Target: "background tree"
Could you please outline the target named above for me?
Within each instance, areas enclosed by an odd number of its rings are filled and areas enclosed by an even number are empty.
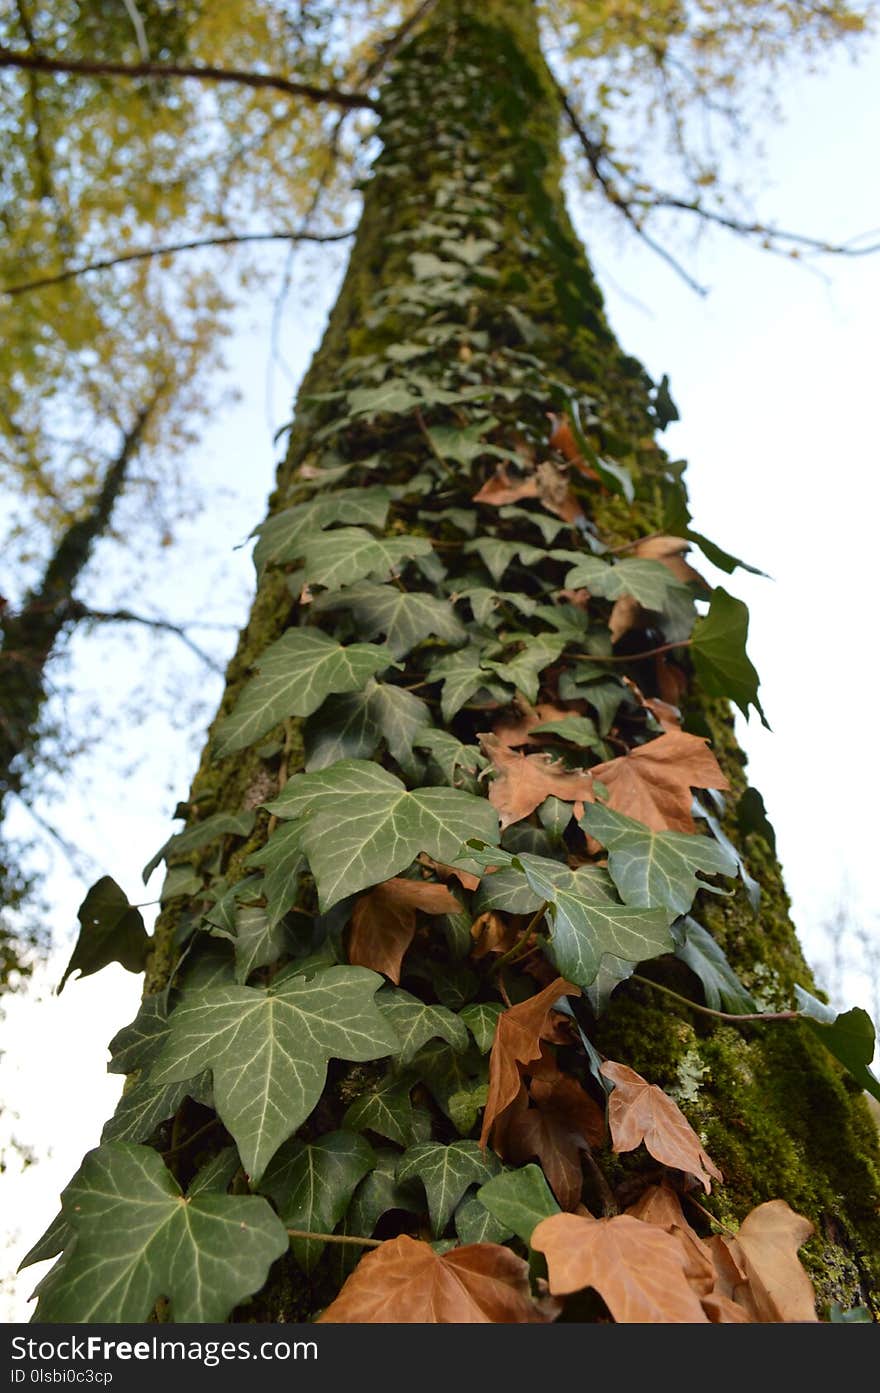
[[[180,1106],[168,1158],[186,1181],[205,1139],[206,1065],[213,1067],[214,1101],[249,1173],[302,1238],[317,1216],[298,1214],[297,1174],[340,1144],[362,1168],[377,1173],[359,1130],[406,1146],[395,1183],[421,1177],[437,1231],[452,1218],[431,1182],[436,1169],[461,1172],[460,1198],[496,1164],[469,1139],[484,1106],[483,1137],[511,1161],[540,1157],[561,1203],[572,1208],[572,1171],[601,1144],[586,1121],[592,1092],[613,1076],[612,1129],[628,1084],[620,1065],[598,1066],[595,1045],[677,1088],[730,1177],[728,1216],[782,1194],[817,1219],[831,1206],[852,1292],[870,1288],[870,1143],[867,1119],[797,1025],[747,1040],[725,1026],[695,1027],[657,1006],[693,980],[665,956],[671,948],[736,1015],[754,1004],[746,988],[787,997],[792,975],[803,976],[759,810],[745,789],[720,695],[757,705],[756,678],[741,650],[745,616],[724,590],[693,629],[700,579],[680,558],[687,540],[730,569],[740,564],[690,531],[681,483],[650,438],[670,406],[614,344],[560,204],[554,145],[558,109],[525,4],[477,20],[467,5],[440,5],[383,94],[384,146],[345,289],[305,391],[276,503],[290,503],[263,528],[256,556],[265,577],[228,686],[224,715],[189,802],[195,825],[165,850],[173,866],[152,951],[149,986],[167,986],[179,945],[196,932],[162,1054],[138,1052],[137,1041],[161,1004],[148,996],[141,1025],[118,1049],[120,1067],[143,1071],[106,1135],[144,1140]],[[337,1068],[303,1138],[274,1161],[277,1145],[313,1111],[323,1060],[298,1059],[299,1110],[290,1106],[291,1080],[264,1079],[281,1121],[257,1130],[231,1080],[240,1060],[188,1044],[187,1029],[247,1008],[265,1029],[261,989],[220,985],[228,969],[240,983],[268,979],[293,1014],[304,991],[339,1029],[323,1050],[344,1060],[393,1055],[392,1074]],[[764,889],[760,934],[749,897],[699,905],[715,937],[680,916],[701,884],[693,871],[732,873],[739,862],[725,841],[694,837],[689,788],[726,788],[739,795],[733,815]],[[86,1217],[39,1249],[65,1244],[66,1258],[43,1292],[45,1319],[82,1318],[79,1293],[109,1261]],[[471,921],[448,903],[473,891],[473,879],[451,883],[443,864],[470,835],[497,842],[497,813],[509,828],[506,850],[527,857],[478,889],[476,964],[466,964]],[[89,1161],[68,1202],[89,1211],[96,1168],[106,1165],[125,1205],[164,1181],[147,1149],[111,1146]],[[265,1309],[315,1310],[338,1283],[312,1244],[294,1245],[293,1267],[273,1278]],[[587,1198],[604,1214],[643,1187],[607,1155],[587,1165]],[[784,1080],[788,1070],[805,1071],[848,1147],[831,1155]],[[489,1199],[466,1196],[454,1219],[460,1239],[506,1228]],[[631,839],[654,836],[674,862],[659,884],[631,883],[643,855]],[[676,1154],[654,1148],[655,1159],[709,1181],[716,1169],[694,1140]],[[503,1048],[514,1008],[546,1002],[523,1053]],[[270,1210],[251,1199],[257,1268],[277,1252]],[[116,907],[126,935],[111,946],[129,961],[146,948],[136,922]],[[110,930],[104,906],[85,922],[77,967],[97,965],[89,927]],[[573,1005],[576,1032],[550,1022],[551,1007],[584,991],[591,1010]],[[279,717],[308,718],[303,741],[288,721],[282,743],[259,744]],[[236,968],[218,963],[204,930],[233,938]],[[628,985],[636,962],[663,956],[653,996],[645,976]],[[528,998],[545,980],[538,948],[570,979]],[[347,957],[419,990],[381,989]],[[751,1313],[769,1319],[757,1276],[747,1273]],[[774,1108],[742,1083],[770,1071]],[[511,1288],[520,1281],[507,1247],[492,1253]],[[478,1056],[502,1007],[488,1078]],[[242,1268],[221,1312],[255,1287]],[[400,1190],[392,1207],[417,1217],[424,1201]],[[694,1318],[737,1318],[718,1296]],[[674,747],[672,778],[643,773]],[[445,943],[424,930],[439,907],[446,912]],[[611,880],[584,858],[606,846]],[[689,679],[686,733],[674,712]],[[708,756],[701,734],[712,734],[726,774]],[[839,1053],[839,1028],[815,1027]],[[619,1319],[615,1292],[591,1280]],[[517,753],[536,743],[562,760]],[[185,1295],[162,1289],[180,1319]],[[359,1016],[345,1038],[343,1001]],[[523,1293],[514,1319],[535,1318]],[[343,1218],[337,1194],[323,1223]],[[389,1256],[410,1263],[405,1241]]]

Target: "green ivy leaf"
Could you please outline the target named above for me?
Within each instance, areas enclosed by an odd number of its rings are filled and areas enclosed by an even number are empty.
[[[549,554],[542,548],[514,541],[508,541],[484,535],[469,542],[464,547],[465,554],[477,554],[491,575],[494,582],[498,584],[511,563],[518,557],[523,566],[531,567]]]
[[[497,1220],[526,1244],[530,1244],[532,1233],[537,1224],[554,1213],[560,1212],[559,1206],[548,1185],[543,1172],[538,1165],[532,1163],[518,1169],[505,1172],[490,1179],[477,1191],[476,1198]]]
[[[376,387],[359,388],[349,391],[347,398],[348,411],[353,416],[361,416],[371,421],[379,414],[401,415],[413,412],[421,403],[421,398],[412,392],[406,382],[399,378],[392,378]]]
[[[363,758],[373,755],[383,737],[392,756],[404,768],[411,766],[413,742],[418,733],[432,722],[428,706],[411,693],[390,684],[380,684],[371,679],[360,692],[329,698],[309,720],[304,733],[307,773],[323,769],[344,758]]]
[[[501,851],[477,849],[469,843],[466,853],[479,864],[505,866],[521,871],[533,893],[548,905],[547,918],[550,929],[552,958],[560,973],[576,985],[587,988],[593,983],[606,956],[630,964],[650,959],[672,950],[675,944],[669,928],[675,913],[667,909],[653,909],[616,903],[609,889],[608,877],[598,868],[585,867],[573,872],[560,863],[526,853],[515,856]]]
[[[302,546],[302,575],[305,583],[335,588],[373,577],[383,580],[413,558],[432,554],[432,543],[425,537],[412,536],[376,537],[364,529],[356,527],[343,527],[320,533],[307,539]]]
[[[423,1183],[427,1197],[432,1229],[437,1238],[442,1234],[465,1192],[470,1186],[487,1180],[499,1170],[499,1163],[491,1152],[483,1152],[476,1141],[462,1140],[446,1146],[436,1142],[421,1143],[411,1148],[401,1157],[396,1175],[400,1182],[417,1179]]]
[[[521,650],[511,659],[501,662],[486,660],[483,667],[493,672],[502,680],[522,692],[531,703],[537,700],[540,684],[540,674],[558,658],[565,646],[565,640],[562,636],[545,634],[535,636],[529,635]]]
[[[428,673],[429,681],[442,681],[441,714],[444,721],[449,722],[471,697],[487,683],[488,675],[482,668],[483,649],[473,644],[456,652],[446,655],[433,664]]]
[[[503,1004],[496,1002],[474,1003],[467,1006],[460,1012],[460,1018],[471,1033],[482,1054],[488,1053],[493,1044],[498,1017],[503,1013]]]
[[[151,942],[139,910],[130,904],[124,892],[110,876],[104,876],[91,887],[77,912],[80,928],[76,944],[58,987],[59,995],[72,972],[78,971],[81,978],[91,975],[112,962],[119,962],[126,970],[136,973],[143,971],[145,957]]]
[[[529,734],[552,734],[580,747],[603,749],[605,743],[601,738],[594,722],[588,717],[575,715],[569,718],[546,721],[530,728]]]
[[[38,1323],[141,1323],[147,1321],[159,1297],[168,1298],[173,1319],[177,1323],[222,1322],[236,1305],[263,1286],[272,1263],[288,1249],[285,1229],[264,1198],[203,1193],[183,1201],[179,1187],[155,1150],[112,1142],[89,1153],[80,1170],[62,1196],[63,1214],[76,1235],[75,1248],[65,1260],[64,1279],[42,1294],[35,1318]]]
[[[391,492],[383,487],[341,490],[292,507],[271,516],[261,526],[252,558],[259,575],[270,565],[295,561],[302,553],[302,541],[334,521],[382,529],[385,525],[391,498]]]
[[[466,427],[448,426],[436,426],[429,429],[428,434],[432,445],[437,454],[443,458],[460,464],[468,470],[476,459],[486,454],[507,457],[506,453],[485,442],[484,436],[499,423],[492,416],[481,419]]]
[[[170,1037],[150,1076],[155,1084],[178,1082],[211,1068],[216,1110],[236,1142],[246,1170],[255,1184],[282,1143],[305,1121],[321,1096],[330,1057],[360,1062],[398,1053],[399,1041],[372,998],[383,981],[378,974],[363,968],[339,966],[317,970],[312,978],[280,975],[269,988],[230,986],[188,993],[169,1017]]]
[[[220,722],[216,731],[215,758],[221,758],[249,746],[282,720],[292,716],[305,717],[317,709],[329,694],[357,690],[377,671],[388,666],[393,656],[384,646],[356,643],[346,647],[319,630],[291,628],[266,650],[257,661],[258,673],[245,686],[231,714]]]
[[[875,1028],[867,1012],[857,1006],[840,1014],[796,984],[795,992],[798,1009],[807,1025],[834,1057],[842,1063],[859,1085],[880,1102],[880,1082],[870,1067],[875,1047]]]
[[[302,828],[296,823],[285,823],[275,828],[264,845],[250,854],[244,864],[263,867],[264,874],[260,883],[260,889],[266,900],[266,909],[269,925],[274,927],[295,904],[299,879],[306,865],[306,857],[302,847]]]
[[[205,1193],[226,1193],[231,1182],[241,1168],[240,1158],[234,1145],[222,1149],[218,1154],[207,1161],[197,1172],[190,1183],[187,1192],[189,1198]]]
[[[111,1060],[107,1067],[109,1072],[120,1074],[140,1073],[137,1081],[123,1093],[112,1116],[104,1125],[100,1141],[145,1142],[161,1123],[173,1116],[186,1097],[210,1106],[212,1099],[209,1074],[203,1073],[194,1078],[166,1085],[152,1083],[148,1074],[169,1039],[168,1017],[163,993],[145,997],[133,1022],[119,1031],[110,1044]]]
[[[445,730],[432,728],[419,730],[413,741],[415,748],[427,750],[437,766],[444,781],[451,787],[465,787],[473,792],[475,776],[489,763],[477,747],[463,744],[453,735]]]
[[[608,870],[624,903],[649,908],[666,907],[678,915],[687,914],[699,890],[726,893],[701,880],[698,873],[732,876],[737,874],[737,859],[726,849],[706,836],[672,831],[655,831],[619,812],[597,803],[586,808],[579,825],[608,849]]]
[[[288,781],[278,799],[266,806],[279,817],[309,817],[303,831],[303,842],[318,889],[320,906],[323,913],[346,896],[389,879],[410,865],[421,851],[447,864],[471,835],[491,843],[498,839],[497,813],[486,800],[456,789],[437,787],[408,791],[403,783],[387,771],[366,761],[345,760],[319,772],[297,775]]]
[[[284,1223],[290,1228],[322,1233],[332,1233],[348,1209],[351,1198],[360,1181],[377,1163],[372,1147],[361,1137],[349,1131],[335,1131],[307,1144],[293,1139],[283,1147],[269,1164],[260,1186],[261,1190],[274,1200]],[[299,1266],[308,1274],[313,1271],[327,1245],[323,1242],[291,1237],[290,1248]]]
[[[480,1201],[478,1194],[466,1194],[455,1210],[454,1223],[456,1234],[462,1244],[487,1243],[501,1243],[512,1236],[513,1231],[490,1212]]]
[[[393,1075],[389,1075],[368,1092],[363,1094],[350,1105],[343,1118],[343,1126],[354,1131],[369,1130],[403,1147],[407,1146],[417,1139],[415,1135],[416,1122],[415,1113],[410,1096],[410,1086]]]
[[[630,595],[648,610],[662,611],[670,591],[686,589],[660,561],[638,558],[625,560],[612,564],[599,558],[565,550],[554,550],[549,554],[555,559],[576,562],[565,578],[565,587],[569,589],[587,588],[592,594],[614,601],[624,595]]]
[[[168,839],[143,869],[142,876],[145,884],[163,859],[167,861],[170,857],[185,856],[202,848],[221,836],[230,835],[248,837],[255,823],[255,813],[251,811],[238,813],[221,812],[214,814]]]
[[[348,613],[358,634],[371,639],[381,634],[385,636],[386,647],[395,659],[402,658],[427,637],[436,637],[453,646],[462,645],[467,639],[467,631],[455,614],[450,602],[418,591],[402,591],[393,585],[362,582],[342,590],[320,595],[314,603],[315,613],[342,608]]]
[[[445,1007],[427,1004],[404,990],[386,985],[376,998],[376,1003],[400,1043],[395,1052],[400,1065],[407,1065],[427,1041],[436,1037],[441,1038],[457,1051],[465,1051],[469,1044],[466,1028],[457,1015]]]
[[[759,1008],[731,967],[722,949],[708,931],[687,915],[675,927],[674,931],[681,939],[675,950],[675,955],[695,973],[703,985],[706,1005],[714,1010],[723,1010],[736,1014],[748,1014],[757,1012]]]
[[[755,707],[765,727],[769,728],[758,697],[759,677],[746,652],[749,617],[748,607],[719,586],[712,593],[708,614],[698,619],[690,641],[690,650],[699,683],[707,695],[731,698],[746,717],[751,704]]]

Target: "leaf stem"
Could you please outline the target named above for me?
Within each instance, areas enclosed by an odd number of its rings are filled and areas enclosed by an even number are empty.
[[[549,902],[544,901],[532,917],[523,933],[506,953],[497,959],[493,967],[493,973],[499,972],[502,967],[514,961],[523,947],[528,941],[546,912]]]
[[[668,643],[652,649],[635,653],[608,655],[599,655],[591,653],[573,653],[573,657],[600,663],[608,663],[631,662],[659,656],[671,651],[692,646],[692,639],[687,639]]]
[[[736,1024],[755,1022],[766,1022],[801,1019],[801,1011],[789,1010],[778,1012],[749,1013],[741,1014],[722,1012],[694,1002],[671,989],[659,983],[638,974],[633,974],[629,980],[646,985],[682,1003],[689,1009],[713,1018]]]
[[[683,1197],[711,1223],[733,1237],[737,1237],[737,1232],[728,1225],[713,1215],[706,1209],[690,1194],[685,1192]]]
[[[353,1245],[376,1248],[382,1245],[384,1240],[380,1240],[362,1236],[331,1234],[288,1228],[287,1233],[289,1237],[343,1245]]]

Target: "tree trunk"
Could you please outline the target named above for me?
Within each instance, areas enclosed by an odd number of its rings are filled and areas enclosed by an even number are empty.
[[[435,549],[421,573],[410,563],[406,588],[439,594],[441,565],[462,583],[512,593],[509,624],[525,630],[514,605],[539,596],[539,576],[563,584],[559,562],[515,556],[497,585],[467,543],[472,532],[543,549],[545,542],[522,511],[506,514],[471,500],[495,469],[496,457],[468,450],[458,434],[453,458],[444,428],[463,429],[492,412],[482,437],[522,461],[531,450],[543,499],[556,508],[571,484],[597,536],[612,549],[668,529],[669,500],[684,499],[679,477],[656,442],[656,395],[641,365],[621,351],[606,323],[600,294],[565,212],[560,186],[558,97],[541,53],[529,0],[441,0],[425,26],[399,57],[382,96],[382,144],[345,283],[300,395],[287,456],[279,471],[273,513],[315,493],[315,470],[347,465],[342,487],[382,483],[399,490],[385,535],[430,537]],[[721,1220],[735,1222],[762,1201],[781,1197],[817,1227],[803,1254],[821,1301],[877,1303],[877,1139],[860,1093],[800,1023],[738,1028],[689,1011],[641,982],[624,981],[591,1031],[597,1049],[673,1093],[726,1179],[705,1203]],[[762,890],[757,914],[741,883],[730,897],[701,894],[696,911],[764,1010],[788,1007],[794,981],[809,985],[767,825],[741,833],[737,810],[747,783],[728,704],[702,694],[686,658],[636,660],[622,667],[650,697],[682,690],[688,731],[709,735],[731,787],[721,819]],[[259,809],[253,832],[180,858],[197,872],[237,880],[274,825],[263,809],[309,757],[317,768],[313,736],[289,720],[278,738],[217,760],[214,727],[186,809],[194,826],[212,813]],[[266,647],[292,626],[310,624],[337,635],[345,617],[305,595],[283,566],[268,566],[230,670],[219,718],[227,718]],[[532,701],[490,676],[451,719],[441,717],[439,682],[425,679],[431,662],[453,650],[429,634],[385,680],[427,696],[436,722],[470,747],[497,722],[529,711]],[[547,412],[560,413],[570,397],[590,404],[583,426],[598,451],[626,461],[637,483],[632,505],[549,450]],[[306,1320],[331,1299],[342,1280],[328,1258],[309,1276],[285,1258],[242,1319]],[[328,1088],[299,1135],[311,1139],[339,1127],[345,1108],[383,1072],[385,1065],[331,1065]],[[158,924],[146,991],[156,993],[172,980],[191,905],[180,897],[166,904]],[[697,1001],[700,990],[685,965],[667,955],[641,971]],[[173,1163],[184,1182],[199,1159],[180,1142],[206,1115],[183,1110],[175,1122]],[[374,757],[415,787],[441,781],[406,750]],[[566,700],[559,681],[576,663],[570,650],[545,664],[540,701]],[[369,401],[379,361],[393,364],[387,381],[407,380],[410,398]],[[613,1184],[646,1170],[644,1155],[626,1167],[606,1149],[598,1158]],[[436,933],[418,942],[437,972],[453,968]],[[645,624],[617,645],[634,653],[663,643]],[[436,1001],[438,989],[403,965],[406,990]],[[556,546],[585,550],[585,532],[567,523]],[[448,1141],[457,1132],[432,1106],[433,1136]],[[491,957],[468,963],[488,992]],[[197,936],[190,964],[213,940]],[[459,398],[444,402],[438,385]]]

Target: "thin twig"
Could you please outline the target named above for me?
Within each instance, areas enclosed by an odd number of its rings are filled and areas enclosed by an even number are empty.
[[[129,79],[162,80],[171,77],[246,86],[256,89],[269,89],[350,110],[362,108],[378,110],[378,102],[364,94],[320,87],[310,83],[296,81],[279,75],[204,65],[162,64],[145,63],[133,64],[104,60],[50,58],[42,54],[21,52],[0,47],[0,67],[66,75],[94,77],[113,76]]]
[[[733,1229],[707,1210],[689,1193],[685,1192],[684,1197],[688,1202],[710,1222],[728,1234],[733,1237],[737,1237],[737,1231]]]
[[[574,653],[572,657],[601,663],[613,663],[639,661],[658,656],[677,649],[691,647],[692,643],[691,638],[679,641],[671,642],[652,649],[634,653],[611,655],[601,655],[590,653]]]
[[[183,626],[167,621],[139,615],[125,609],[109,612],[93,610],[75,600],[70,606],[70,618],[80,621],[88,620],[111,623],[135,623],[161,631],[172,633],[177,637],[207,666],[217,674],[223,676],[225,668],[191,639]]]
[[[291,1238],[313,1240],[318,1242],[376,1248],[381,1247],[384,1240],[379,1240],[362,1236],[331,1234],[288,1228],[287,1233]]]
[[[659,983],[638,974],[633,974],[629,980],[646,985],[677,1000],[689,1009],[710,1017],[735,1024],[797,1020],[802,1018],[800,1010],[789,1010],[778,1012],[748,1013],[738,1014],[718,1011],[694,1002],[671,989]]]
[[[545,901],[532,917],[523,933],[506,953],[497,959],[493,966],[492,973],[498,973],[502,967],[514,961],[518,955],[518,951],[528,942],[546,912],[549,902]]]
[[[306,242],[321,244],[345,241],[355,234],[350,230],[332,234],[315,234],[281,230],[270,232],[231,234],[196,239],[133,251],[67,269],[61,272],[42,276],[23,283],[2,287],[2,293],[12,296],[61,283],[86,274],[112,268],[122,264],[205,248],[268,241]]]

